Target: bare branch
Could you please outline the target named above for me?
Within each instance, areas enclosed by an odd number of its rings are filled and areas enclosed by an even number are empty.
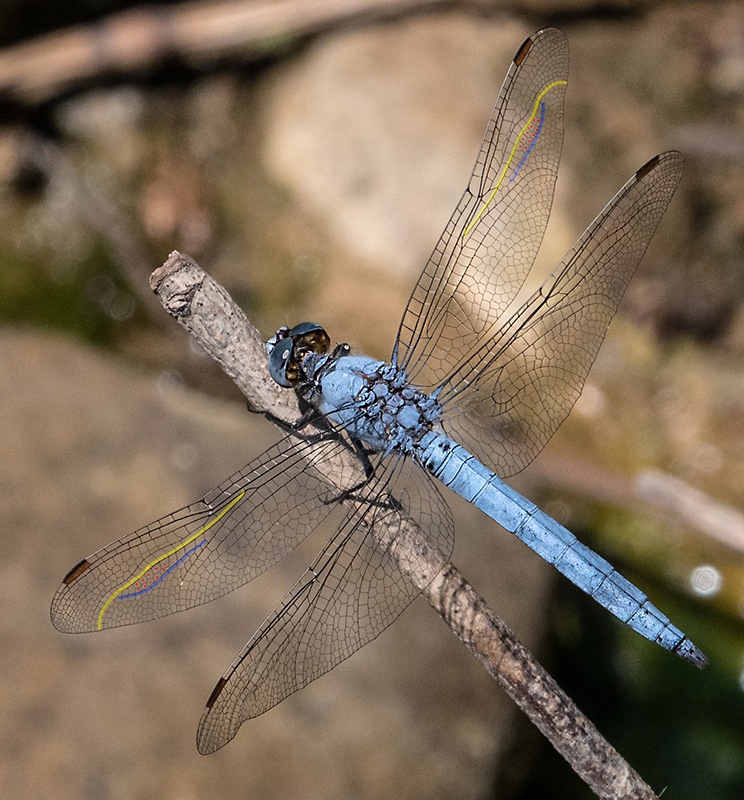
[[[603,737],[510,630],[490,609],[454,566],[433,549],[424,532],[411,522],[392,544],[397,563],[457,636],[472,652],[577,773],[598,796],[606,800],[653,800],[658,797]],[[296,420],[298,412],[294,392],[279,388],[267,375],[265,350],[260,335],[225,291],[190,258],[174,251],[162,267],[152,274],[151,285],[167,311],[181,323],[234,381],[246,397],[252,410],[267,412],[286,421]],[[385,540],[385,531],[374,531],[381,540]]]

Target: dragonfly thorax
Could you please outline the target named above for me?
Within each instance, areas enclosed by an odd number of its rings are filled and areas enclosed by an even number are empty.
[[[430,431],[441,415],[441,407],[436,399],[408,383],[405,371],[390,364],[379,364],[372,371],[364,374],[365,385],[356,398],[358,405],[369,419],[384,428],[388,444],[386,450],[394,450],[405,453],[411,453],[424,435]]]
[[[404,371],[387,363],[364,356],[344,356],[323,367],[318,383],[319,390],[314,404],[320,411],[375,451],[412,453],[416,445],[441,417],[441,407],[435,398],[426,394],[409,383]]]

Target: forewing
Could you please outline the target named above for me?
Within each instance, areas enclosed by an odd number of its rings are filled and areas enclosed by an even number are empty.
[[[426,391],[436,388],[484,339],[520,289],[536,257],[550,213],[563,138],[563,105],[568,67],[568,45],[565,36],[558,30],[547,28],[525,41],[515,56],[496,103],[470,182],[444,231],[411,296],[401,322],[393,356],[407,372],[410,380]]]
[[[409,459],[395,458],[379,464],[374,478],[349,505],[348,516],[306,572],[254,635],[218,683],[209,700],[198,729],[197,742],[200,753],[214,752],[234,737],[242,722],[261,714],[338,664],[388,627],[447,560],[453,545],[453,525],[450,510],[430,477]],[[428,573],[417,557],[420,552],[427,552]],[[417,584],[406,575],[415,573]]]
[[[680,153],[668,152],[652,158],[625,185],[598,216],[542,286],[492,339],[484,343],[444,384],[439,398],[444,407],[443,427],[451,435],[504,478],[515,473],[532,461],[568,414],[580,394],[587,375],[619,303],[681,178],[684,160]]]
[[[201,604],[228,593],[263,572],[303,539],[331,510],[342,487],[351,488],[364,479],[363,467],[339,438],[331,435],[309,441],[288,436],[200,500],[102,548],[69,571],[53,600],[51,611],[53,626],[64,632],[85,632],[150,620]],[[334,469],[334,483],[324,476],[326,469]]]

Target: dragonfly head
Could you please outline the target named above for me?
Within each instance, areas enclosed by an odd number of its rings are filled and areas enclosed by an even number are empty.
[[[295,387],[309,380],[306,370],[314,359],[308,359],[310,355],[321,356],[327,354],[330,344],[330,338],[322,326],[311,322],[303,322],[291,328],[282,327],[267,341],[266,346],[269,359],[269,370],[272,377],[279,385],[285,388]]]

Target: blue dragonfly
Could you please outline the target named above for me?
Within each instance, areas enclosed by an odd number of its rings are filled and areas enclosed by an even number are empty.
[[[69,571],[52,602],[52,622],[62,632],[86,632],[150,620],[213,600],[264,572],[320,525],[334,531],[306,572],[257,631],[214,688],[197,730],[199,752],[211,753],[233,739],[243,721],[263,713],[338,664],[390,625],[419,592],[400,558],[400,542],[413,528],[423,534],[429,564],[444,566],[453,549],[454,522],[436,481],[456,492],[515,535],[610,612],[645,637],[701,667],[706,657],[645,595],[575,536],[502,481],[533,461],[575,403],[622,296],[680,180],[684,159],[677,151],[659,154],[638,170],[608,204],[538,290],[514,310],[515,299],[536,257],[550,213],[563,135],[563,107],[568,67],[568,44],[562,32],[546,28],[526,40],[515,55],[489,123],[470,181],[407,303],[389,363],[352,353],[346,343],[331,348],[328,334],[314,322],[281,329],[266,343],[270,374],[282,386],[296,390],[304,416],[281,441],[199,500],[97,551]]]

